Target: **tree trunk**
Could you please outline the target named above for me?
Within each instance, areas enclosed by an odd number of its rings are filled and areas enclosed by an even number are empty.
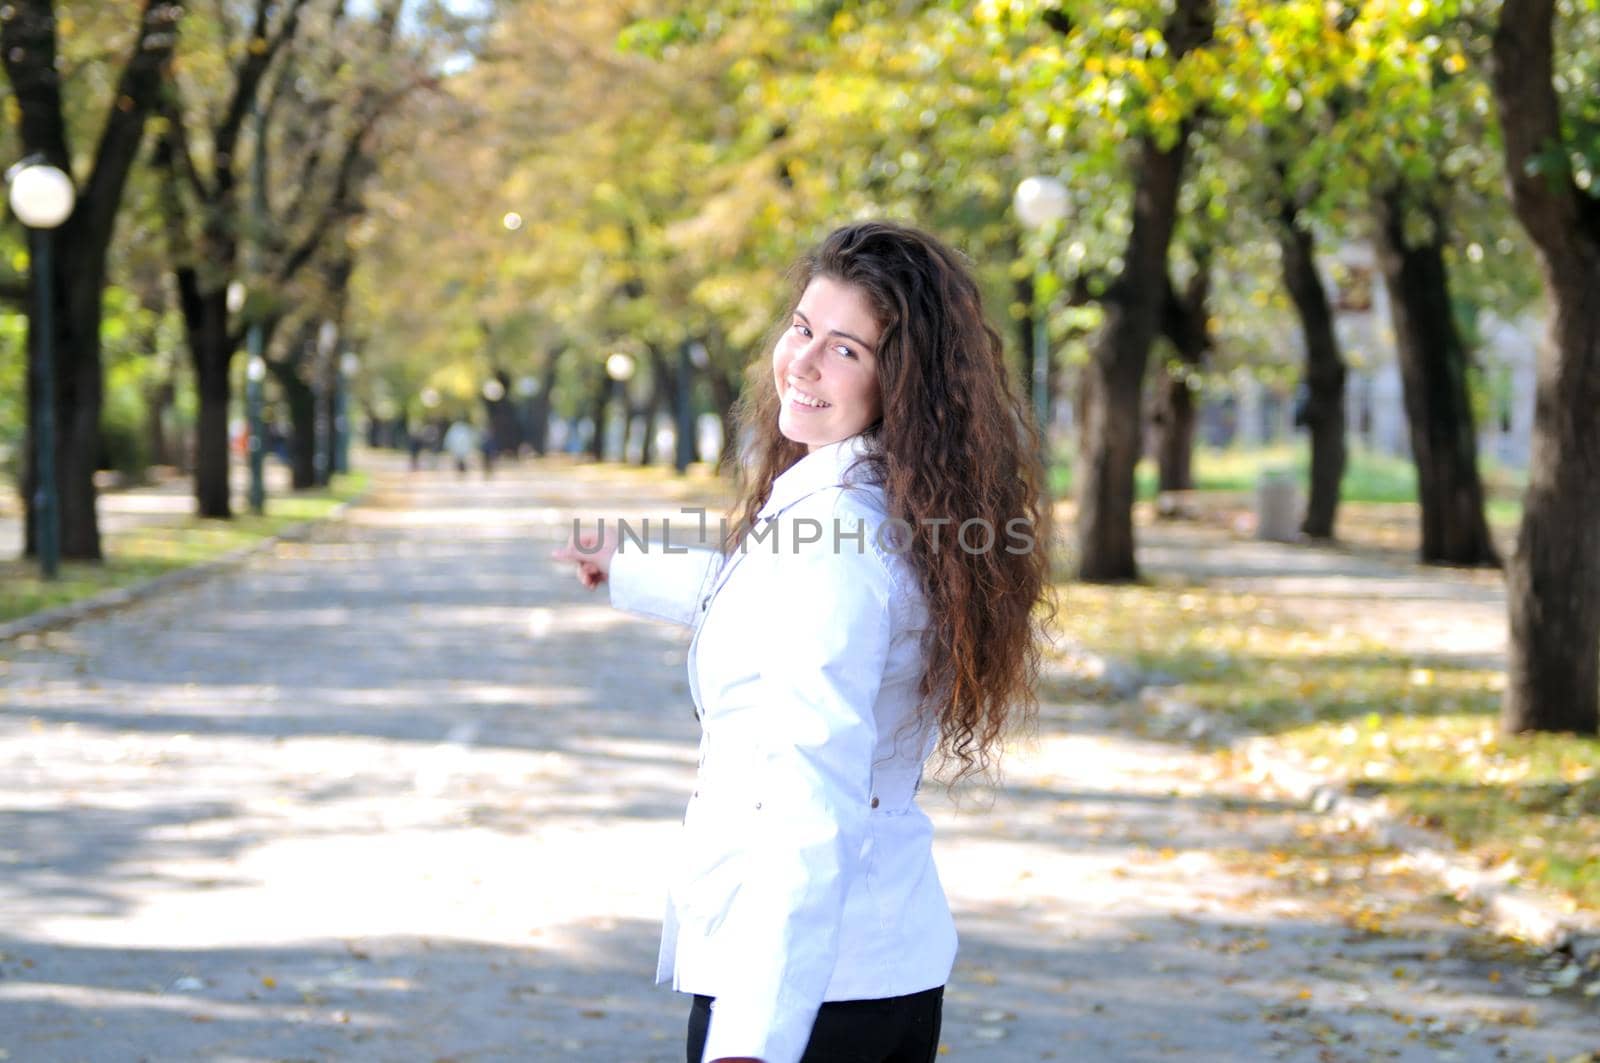
[[[71,220],[52,236],[52,327],[51,331],[55,432],[54,455],[60,558],[95,561],[102,558],[93,476],[101,455],[100,418],[103,400],[100,330],[104,257],[74,246],[75,227]],[[26,522],[24,549],[26,556],[38,556],[35,493],[38,481],[32,430],[23,479]],[[40,333],[30,316],[28,379],[31,411],[37,407]]]
[[[290,415],[290,436],[288,441],[290,454],[291,488],[295,490],[308,490],[317,486],[316,453],[316,405],[314,391],[301,377],[292,365],[280,368],[280,363],[273,362],[274,375]]]
[[[593,432],[589,448],[589,456],[596,461],[604,460],[605,437],[607,426],[606,421],[613,389],[613,383],[602,368],[593,374],[593,381],[590,397],[590,414],[593,424]]]
[[[1142,380],[1153,332],[1134,322],[1139,313],[1107,300],[1106,333],[1080,376],[1082,418],[1078,494],[1079,578],[1087,582],[1131,581],[1138,578],[1132,518],[1135,487],[1134,473],[1141,449],[1141,400]]]
[[[1535,417],[1523,519],[1506,577],[1510,635],[1507,684],[1500,722],[1505,732],[1564,731],[1592,735],[1600,733],[1600,417],[1600,299],[1600,203],[1577,186],[1563,162],[1534,169],[1534,159],[1549,159],[1552,146],[1562,144],[1560,106],[1552,85],[1554,0],[1505,0],[1493,42],[1493,78],[1513,207],[1539,253],[1551,310],[1550,349],[1537,360]]]
[[[1280,209],[1278,232],[1285,284],[1299,316],[1306,350],[1304,378],[1307,392],[1304,420],[1310,435],[1311,468],[1308,504],[1300,531],[1312,538],[1333,539],[1342,482],[1347,459],[1345,404],[1346,367],[1334,329],[1333,316],[1325,288],[1315,262],[1315,239],[1310,229],[1300,222],[1295,204],[1285,196]]]
[[[1193,451],[1197,422],[1197,412],[1190,374],[1203,365],[1210,346],[1208,299],[1210,290],[1211,250],[1198,244],[1191,249],[1197,267],[1181,295],[1168,277],[1166,288],[1163,330],[1176,354],[1176,363],[1168,366],[1161,375],[1151,417],[1157,438],[1156,447],[1159,478],[1158,516],[1178,518],[1187,514],[1171,495],[1193,490]]]
[[[657,419],[664,414],[671,419],[673,411],[671,403],[676,384],[676,373],[659,345],[653,343],[648,345],[652,376],[651,391],[647,406],[645,432],[639,465],[646,466],[653,464],[655,457],[655,440]]]
[[[180,304],[194,368],[199,409],[198,414],[194,487],[198,515],[209,518],[231,518],[229,475],[230,459],[228,425],[231,397],[230,364],[234,348],[227,329],[226,289],[202,291],[197,270],[187,266],[176,269]]]
[[[1034,278],[1031,272],[1014,280],[1014,298],[1022,311],[1017,318],[1015,336],[1018,354],[1018,372],[1028,409],[1037,410],[1032,364],[1034,345],[1033,336],[1035,308],[1034,304],[1035,292]],[[1045,426],[1041,425],[1039,430],[1044,431]]]
[[[1142,144],[1133,224],[1124,258],[1125,269],[1103,298],[1105,318],[1100,337],[1080,376],[1080,466],[1077,479],[1079,578],[1088,582],[1118,582],[1138,579],[1133,526],[1136,466],[1142,450],[1142,387],[1148,356],[1159,329],[1166,291],[1166,255],[1176,217],[1177,198],[1185,152],[1186,135],[1166,151],[1148,139]]]
[[[738,397],[737,378],[712,365],[706,374],[713,404],[722,430],[721,446],[717,461],[719,470],[725,473],[733,473],[739,459],[739,448],[737,415],[735,409]]]
[[[533,400],[529,432],[529,442],[535,454],[543,456],[547,453],[549,444],[549,428],[551,408],[551,397],[556,384],[559,362],[564,352],[563,347],[554,347],[547,354],[542,368],[540,390]]]
[[[140,29],[112,94],[113,101],[92,151],[93,165],[78,189],[74,212],[53,235],[53,326],[51,330],[56,436],[54,456],[61,558],[98,561],[102,555],[93,478],[101,448],[99,425],[103,398],[101,351],[102,295],[108,251],[126,182],[139,149],[147,117],[155,104],[161,69],[171,56],[182,9],[159,0],[145,0],[139,12]],[[36,154],[67,173],[75,172],[62,95],[57,50],[57,17],[51,0],[14,0],[0,19],[0,55],[11,86],[20,154]],[[25,554],[37,555],[33,485],[37,479],[32,447],[24,467]],[[29,395],[38,387],[39,330],[37,321],[30,315]]]
[[[151,464],[157,466],[174,466],[176,462],[166,423],[167,416],[175,401],[176,388],[174,379],[171,375],[145,389],[146,421],[146,434]]]
[[[320,349],[313,355],[312,364],[317,383],[313,387],[315,436],[314,487],[327,487],[334,473],[336,441],[336,417],[335,408],[339,386],[338,367],[339,356],[335,350],[324,351]]]
[[[1193,491],[1192,456],[1197,417],[1185,363],[1168,368],[1158,383],[1159,391],[1152,417],[1157,430],[1156,450],[1160,493]],[[1176,515],[1177,511],[1163,509],[1163,516]]]
[[[1395,188],[1375,198],[1377,245],[1390,301],[1421,506],[1422,528],[1421,560],[1425,563],[1470,566],[1495,566],[1500,563],[1484,514],[1484,497],[1477,465],[1476,438],[1467,375],[1469,358],[1454,321],[1444,257],[1443,223],[1435,206],[1425,205],[1433,231],[1427,240],[1415,246],[1408,245],[1404,232],[1405,200],[1401,190]]]
[[[513,393],[513,382],[506,370],[498,369],[494,372],[494,378],[500,386],[501,398],[491,401],[485,399],[486,417],[497,457],[505,457],[515,460],[519,454],[523,441],[522,427],[517,414],[516,399]]]
[[[1167,262],[1190,129],[1186,121],[1171,144],[1164,147],[1149,135],[1141,141],[1134,176],[1133,222],[1123,257],[1123,269],[1103,298],[1104,322],[1100,337],[1080,379],[1082,420],[1078,493],[1079,578],[1088,582],[1118,582],[1138,579],[1133,528],[1134,472],[1141,450],[1142,416],[1141,392],[1149,351],[1159,329],[1168,286]],[[1179,0],[1165,34],[1175,59],[1211,39],[1213,10],[1208,0]]]

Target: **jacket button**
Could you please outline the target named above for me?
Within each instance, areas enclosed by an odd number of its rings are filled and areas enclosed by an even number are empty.
[[[875,809],[879,807],[880,802],[878,796],[872,796],[870,803],[870,807]]]
[[[762,803],[758,801],[755,803],[754,808],[759,811],[762,807]]]

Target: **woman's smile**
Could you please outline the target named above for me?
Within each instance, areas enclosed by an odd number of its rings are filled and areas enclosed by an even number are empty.
[[[801,390],[791,383],[786,390],[785,401],[805,411],[830,408],[832,404],[822,400]]]

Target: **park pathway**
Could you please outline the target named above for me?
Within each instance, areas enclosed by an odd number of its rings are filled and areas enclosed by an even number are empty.
[[[637,516],[677,509],[668,489],[552,463],[502,469],[493,480],[390,471],[347,520],[196,586],[57,632],[0,645],[0,1061],[666,1061],[680,1059],[684,1001],[651,985],[663,866],[692,780],[695,738],[678,631],[615,613],[546,560],[574,515]],[[1088,702],[1046,706],[1036,741],[1014,751],[998,792],[929,793],[940,832],[937,852],[964,942],[947,1000],[944,1059],[982,1061],[1081,1060],[1569,1060],[1600,1048],[1593,1000],[1544,992],[1516,954],[1481,943],[1405,864],[1219,773],[1215,758],[1138,736],[1132,705]]]

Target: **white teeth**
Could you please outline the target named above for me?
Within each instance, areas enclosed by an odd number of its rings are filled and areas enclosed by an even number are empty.
[[[798,402],[803,405],[815,408],[827,408],[830,404],[799,391],[791,385],[788,390],[788,397],[792,400]]]

